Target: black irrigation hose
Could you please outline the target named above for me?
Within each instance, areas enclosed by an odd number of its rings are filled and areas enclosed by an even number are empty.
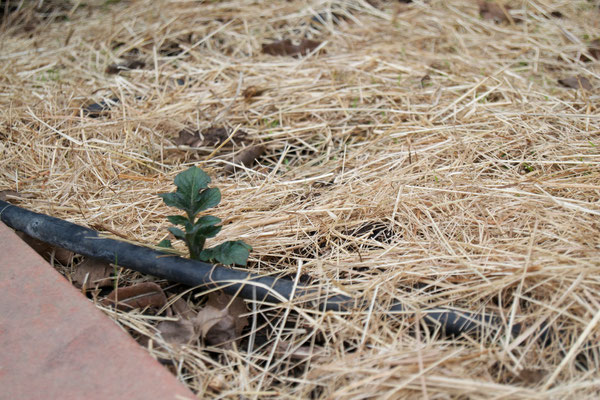
[[[117,240],[101,237],[96,231],[60,219],[29,211],[0,200],[0,219],[7,225],[32,237],[55,246],[61,247],[82,255],[99,259],[146,274],[191,286],[221,287],[228,294],[237,294],[246,299],[278,303],[305,298],[323,298],[316,289],[295,287],[294,282],[288,279],[259,275],[175,256],[144,247]],[[499,317],[488,315],[480,315],[441,308],[422,310],[425,323],[434,330],[437,329],[450,335],[493,333],[499,331],[502,325]],[[314,306],[322,310],[349,311],[360,305],[352,298],[343,295],[325,296],[323,300],[311,301]],[[396,313],[409,312],[402,304],[396,303],[389,308],[390,314]],[[514,325],[511,333],[516,336],[521,330],[520,325]]]

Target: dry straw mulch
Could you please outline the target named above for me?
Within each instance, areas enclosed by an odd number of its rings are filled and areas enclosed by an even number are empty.
[[[208,172],[224,198],[214,213],[226,224],[218,240],[243,239],[254,247],[248,268],[256,273],[306,275],[322,289],[366,300],[372,307],[343,315],[285,304],[264,309],[248,303],[249,324],[239,345],[228,349],[196,345],[163,348],[154,326],[165,317],[104,309],[138,338],[150,337],[146,347],[201,396],[260,398],[595,398],[600,390],[598,338],[600,313],[600,64],[588,46],[600,33],[600,12],[596,1],[527,0],[506,2],[511,18],[480,16],[477,1],[416,0],[410,4],[392,1],[199,1],[162,0],[37,2],[50,6],[44,12],[26,7],[4,18],[0,33],[0,188],[28,194],[19,205],[149,245],[167,237],[165,216],[172,213],[155,194],[172,190],[172,177],[194,163]],[[440,305],[476,313],[496,312],[506,328],[521,322],[527,328],[518,336],[447,338],[425,329],[419,309]],[[245,131],[244,140],[233,140],[219,148],[212,143],[176,144],[181,130],[205,132],[210,127]],[[253,144],[265,146],[256,163],[231,174],[227,167],[242,149]],[[293,56],[263,54],[262,45],[287,38],[300,54]],[[544,323],[555,327],[554,340],[544,348],[536,338],[536,329]],[[401,300],[414,312],[389,317],[384,305]],[[119,284],[152,279],[166,288],[166,282],[122,270]],[[591,86],[567,88],[557,81],[585,78]],[[202,292],[191,292],[185,297],[196,307],[202,304]],[[298,45],[303,38],[321,43],[316,47]],[[105,108],[97,113],[84,110],[93,103]],[[58,266],[69,278],[74,266]],[[311,20],[320,13],[325,23]]]

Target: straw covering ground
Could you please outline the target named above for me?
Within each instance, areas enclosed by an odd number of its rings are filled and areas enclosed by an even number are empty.
[[[249,325],[238,342],[228,348],[207,346],[202,340],[185,346],[166,345],[154,327],[165,315],[118,311],[99,305],[200,396],[223,398],[595,398],[600,390],[598,338],[600,311],[600,64],[589,45],[600,35],[598,1],[521,0],[502,3],[510,18],[482,16],[477,1],[289,1],[138,1],[43,2],[44,11],[21,3],[21,9],[4,16],[0,38],[0,189],[19,191],[18,205],[149,246],[168,237],[166,216],[173,213],[156,194],[172,191],[173,176],[194,164],[205,170],[224,198],[212,214],[224,220],[224,229],[213,242],[242,239],[253,247],[247,268],[255,273],[301,277],[322,290],[362,299],[370,306],[343,314],[284,304],[263,307],[247,302]],[[420,310],[435,306],[500,315],[504,329],[493,336],[448,338],[424,328]],[[126,270],[119,271],[118,285],[153,280],[174,296],[181,293],[196,310],[204,307],[202,293]],[[298,55],[266,55],[262,46],[282,39],[315,41]],[[249,146],[264,146],[243,166],[231,172],[236,155]],[[553,339],[545,348],[538,339],[539,328],[546,323],[554,328]],[[224,128],[224,137],[214,143],[202,139],[209,128]],[[400,300],[410,312],[388,316],[386,306]],[[195,143],[180,144],[180,131],[200,132]],[[517,322],[525,327],[517,338],[505,334]],[[566,87],[557,81],[574,77],[582,86]],[[76,266],[56,265],[69,279]],[[173,242],[184,255],[184,245]]]

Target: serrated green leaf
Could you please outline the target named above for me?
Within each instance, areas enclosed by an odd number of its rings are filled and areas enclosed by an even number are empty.
[[[202,227],[198,230],[198,234],[201,235],[206,238],[210,238],[214,237],[219,233],[222,228],[222,226],[218,226],[211,225]]]
[[[249,255],[249,251],[253,249],[242,241],[229,241],[208,249],[204,249],[200,254],[200,258],[205,261],[211,261],[215,260],[220,263],[227,265],[235,264],[245,266]]]
[[[219,232],[223,226],[207,225],[200,225],[196,224],[192,229],[188,229],[186,233],[190,236],[189,237],[201,236],[205,238],[210,238],[216,236]]]
[[[174,182],[177,187],[176,192],[159,194],[166,205],[179,208],[187,213],[187,219],[183,216],[167,216],[168,220],[175,225],[183,225],[185,232],[181,229],[174,227],[167,228],[176,238],[184,241],[190,252],[190,258],[197,259],[215,261],[225,264],[231,264],[246,265],[251,247],[242,241],[226,242],[211,249],[204,249],[206,239],[216,236],[222,228],[220,218],[208,215],[202,216],[194,223],[197,214],[209,208],[217,206],[221,200],[221,194],[219,188],[208,188],[211,179],[206,173],[197,167],[193,166],[177,175]],[[161,245],[170,246],[170,241],[164,240]]]
[[[186,210],[188,208],[184,198],[178,193],[161,193],[159,195],[167,206],[175,207],[182,210]]]
[[[192,233],[194,229],[194,225],[188,220],[185,221],[184,226],[186,234],[192,234]]]
[[[181,229],[173,227],[169,227],[168,229],[176,238],[181,240],[185,240],[185,234]]]
[[[206,215],[201,217],[197,220],[196,225],[202,226],[215,225],[221,223],[221,219],[210,215]]]
[[[170,240],[166,239],[162,239],[157,245],[157,247],[166,248],[172,248],[172,244]]]
[[[178,216],[167,216],[167,218],[172,224],[177,225],[185,225],[189,221],[186,217],[177,215]]]
[[[210,177],[202,170],[192,165],[188,170],[182,172],[176,176],[174,182],[177,187],[176,194],[183,199],[184,208],[190,220],[194,218],[196,214],[200,211],[198,205],[200,201],[200,190],[207,188],[207,185],[210,181]]]
[[[221,194],[219,188],[208,188],[199,193],[197,199],[192,208],[194,215],[209,208],[215,207],[221,200]]]
[[[195,166],[193,166],[178,174],[174,179],[174,183],[177,187],[179,191],[185,194],[190,193],[197,193],[201,189],[206,188],[211,179],[203,170]]]
[[[217,248],[209,248],[202,250],[203,251],[199,254],[199,258],[201,261],[210,262],[215,262],[216,258],[216,254],[218,250]]]

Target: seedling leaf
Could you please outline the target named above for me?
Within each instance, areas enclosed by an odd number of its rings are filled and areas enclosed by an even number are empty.
[[[219,188],[208,188],[199,193],[199,197],[195,202],[192,211],[194,215],[209,208],[215,207],[221,200],[221,196]]]
[[[184,198],[183,197],[179,192],[174,192],[176,193],[162,193],[158,195],[163,199],[163,200],[165,204],[169,206],[179,208],[177,209],[185,210],[188,208]]]
[[[221,226],[207,225],[204,226],[196,225],[192,230],[187,233],[193,235],[198,235],[202,236],[206,238],[211,238],[216,236],[220,231],[222,227]]]
[[[219,188],[207,188],[211,178],[199,168],[193,166],[177,175],[174,182],[178,189],[173,193],[164,193],[159,195],[167,205],[179,208],[185,212],[188,216],[175,215],[166,217],[172,224],[183,226],[183,230],[176,227],[169,227],[168,230],[178,239],[184,241],[189,250],[190,258],[198,260],[215,261],[224,264],[232,264],[245,265],[251,248],[242,241],[227,242],[210,249],[204,249],[206,239],[214,237],[222,230],[221,219],[208,215],[201,216],[196,220],[198,213],[219,204],[221,197]],[[170,241],[164,240],[158,245],[166,248],[171,247]]]
[[[188,219],[183,216],[168,216],[167,218],[169,221],[170,222],[175,225],[181,225],[185,226],[186,222],[188,222]]]
[[[162,239],[157,245],[157,247],[166,248],[172,248],[172,244],[170,240],[166,239]]]
[[[245,266],[249,255],[249,251],[253,248],[242,241],[228,241],[209,249],[205,249],[199,254],[202,261],[216,261],[226,265],[235,264]]]
[[[204,226],[215,225],[221,223],[221,219],[217,217],[216,217],[208,215],[200,217],[196,223],[196,225]]]
[[[178,189],[178,191],[186,195],[198,193],[200,189],[206,188],[211,179],[203,170],[197,167],[193,166],[188,169],[178,174],[175,179],[174,182]]]
[[[168,229],[176,238],[181,240],[185,240],[185,234],[181,229],[173,227],[169,227]]]

